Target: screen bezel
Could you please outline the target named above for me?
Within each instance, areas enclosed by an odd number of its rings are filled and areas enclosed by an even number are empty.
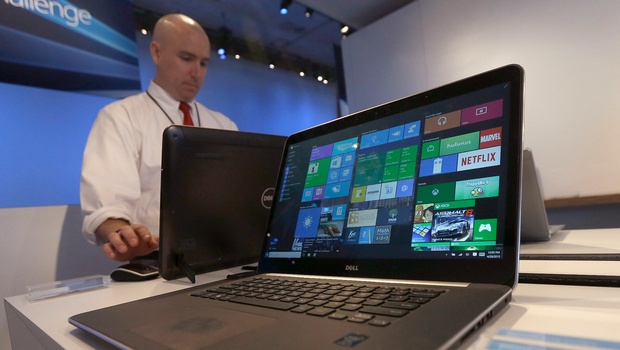
[[[270,258],[262,254],[259,266],[259,272],[271,272],[305,274],[314,274],[349,277],[365,277],[418,280],[473,282],[503,284],[513,287],[516,283],[518,260],[518,247],[520,227],[522,156],[523,102],[524,71],[519,65],[509,65],[415,95],[409,96],[304,130],[290,136],[285,147],[284,160],[291,145],[333,132],[454,97],[504,83],[510,83],[510,115],[508,137],[508,151],[507,194],[507,203],[505,224],[503,257],[498,259],[357,259],[337,258],[333,259],[281,258]],[[283,177],[280,172],[276,189],[282,187]],[[268,231],[262,253],[266,252],[269,235]],[[275,213],[272,209],[269,221],[271,226]]]

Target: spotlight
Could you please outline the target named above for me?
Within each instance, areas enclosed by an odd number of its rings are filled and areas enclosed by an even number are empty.
[[[269,65],[270,70],[271,69],[275,69],[275,64],[271,63]]]
[[[306,18],[310,18],[313,14],[313,9],[312,9],[308,7],[308,9],[307,7],[304,14]]]
[[[227,57],[228,50],[229,52],[232,47],[232,41],[231,30],[224,26],[219,29],[218,34],[219,34],[216,40],[218,46],[217,54],[219,55],[220,59],[225,60]]]
[[[222,47],[217,50],[217,54],[218,54],[221,60],[225,60],[227,56],[226,57],[226,52],[225,48]]]
[[[280,6],[280,12],[282,15],[286,15],[288,12],[288,7],[291,5],[292,1],[293,0],[282,0]]]
[[[349,31],[350,30],[349,26],[345,25],[344,23],[341,27],[341,31],[340,29],[341,34],[346,35]]]
[[[321,82],[326,85],[327,83],[328,85],[329,79],[329,73],[325,72],[327,73],[322,74],[321,77],[323,79],[318,80]]]
[[[148,30],[144,28],[142,30],[141,28],[141,33],[142,35],[146,35],[148,34]]]

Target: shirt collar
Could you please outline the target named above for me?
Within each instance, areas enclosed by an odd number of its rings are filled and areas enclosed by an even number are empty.
[[[179,107],[180,101],[176,100],[170,96],[171,95],[153,81],[151,81],[148,90],[149,94],[155,98],[165,111],[171,115],[177,115],[179,112]],[[187,102],[188,103],[193,114],[194,105],[194,101]]]

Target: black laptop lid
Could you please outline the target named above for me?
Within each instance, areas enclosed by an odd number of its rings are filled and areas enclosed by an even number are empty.
[[[180,268],[181,260],[188,264],[194,274],[258,261],[260,254],[285,140],[283,136],[172,125],[165,130],[163,136],[160,227],[160,274],[167,280],[186,275]]]
[[[268,230],[259,267],[259,271],[358,277],[371,277],[515,284],[518,245],[522,143],[523,70],[519,66],[511,65],[353,114],[292,135],[286,144]]]

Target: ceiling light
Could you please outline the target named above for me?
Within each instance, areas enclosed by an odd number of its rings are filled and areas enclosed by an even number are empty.
[[[282,0],[280,6],[280,12],[282,15],[286,15],[288,12],[288,7],[291,5],[292,1],[293,0]]]
[[[304,14],[306,18],[310,18],[311,17],[313,13],[313,9],[312,9],[308,7],[308,9],[307,7]]]
[[[222,47],[217,50],[217,54],[218,54],[221,60],[225,60],[226,58],[226,49],[223,47]]]
[[[341,27],[341,31],[340,29],[341,34],[345,34],[346,35],[349,31],[350,30],[349,26],[343,24]]]
[[[232,48],[232,41],[231,30],[224,26],[218,30],[218,36],[214,39],[218,46],[217,53],[222,60],[226,59],[228,51]]]

